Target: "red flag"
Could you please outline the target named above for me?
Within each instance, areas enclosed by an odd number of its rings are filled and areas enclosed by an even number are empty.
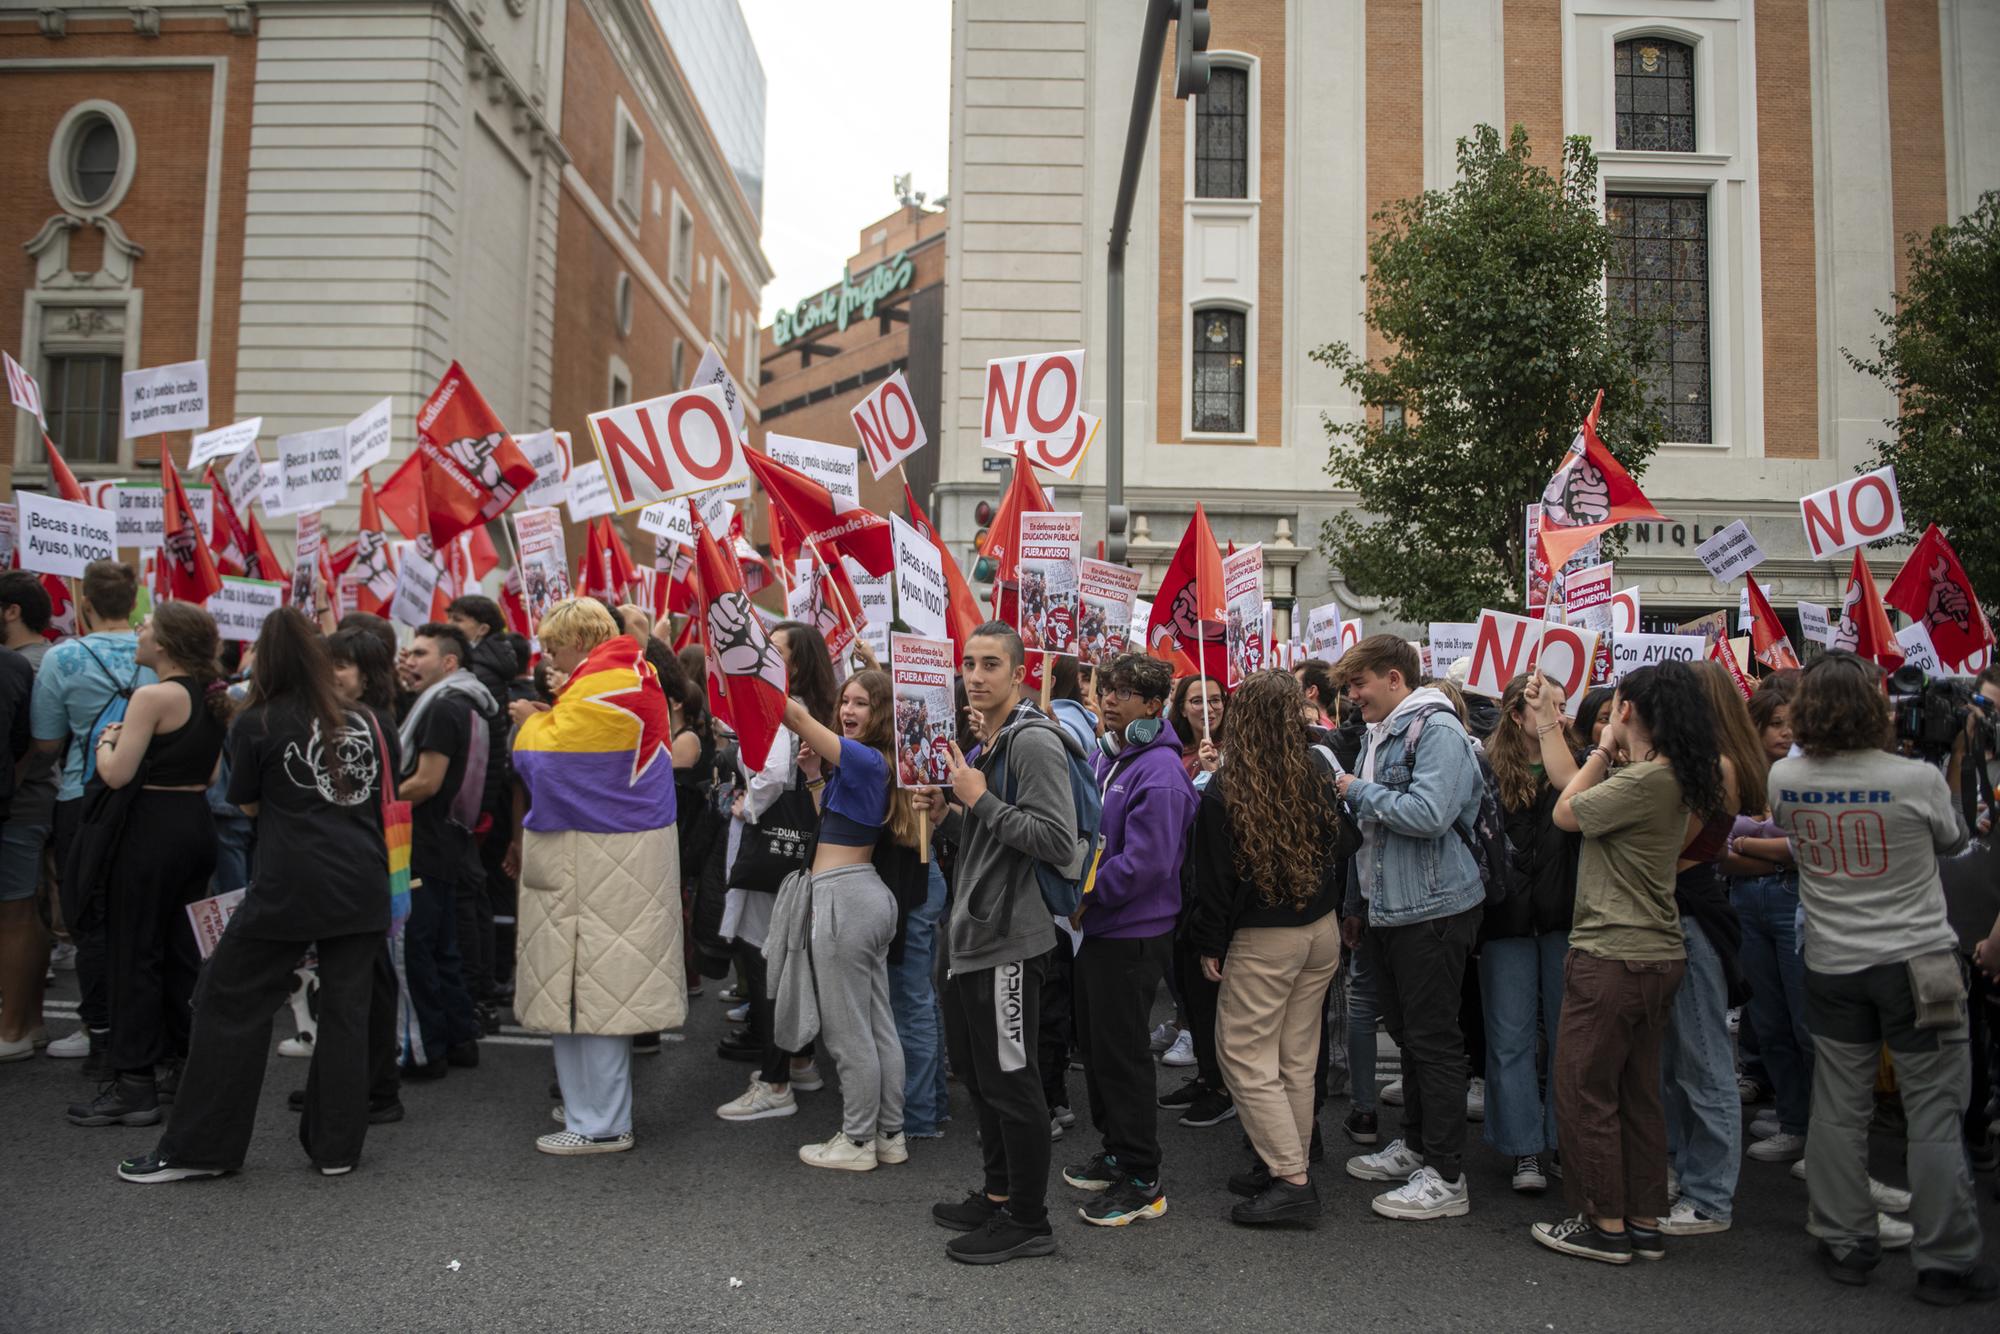
[[[205,469],[204,479],[211,492],[214,530],[211,546],[219,571],[226,575],[242,575],[246,568],[249,549],[249,536],[225,487],[220,483],[211,464]]]
[[[988,528],[986,542],[980,547],[980,555],[994,562],[995,607],[999,606],[1000,586],[1015,582],[1017,574],[1020,516],[1026,512],[1048,511],[1051,506],[1021,448],[1017,445],[1013,473],[1000,510]]]
[[[630,551],[614,517],[607,515],[599,518],[604,536],[604,547],[611,585],[629,594],[638,582],[638,571]]]
[[[533,628],[529,621],[525,603],[519,567],[510,567],[502,586],[500,602],[510,630],[525,637],[532,637]]]
[[[420,454],[414,453],[395,469],[379,491],[375,491],[380,515],[393,522],[404,539],[413,540],[419,533],[428,531],[420,468]],[[370,483],[364,474],[364,490],[370,489]]]
[[[755,450],[745,450],[749,466],[772,503],[777,524],[772,542],[789,557],[810,542],[854,557],[871,576],[887,575],[893,568],[893,544],[889,522],[867,510],[835,498],[822,483]]]
[[[43,632],[44,638],[52,642],[77,633],[76,609],[69,588],[68,581],[55,575],[42,574],[39,579],[51,602],[51,617],[49,625]]]
[[[377,494],[370,479],[364,474],[359,527],[351,560],[340,573],[357,610],[386,617],[393,599],[396,581],[392,546],[383,528]]]
[[[965,642],[981,622],[976,601],[958,564],[917,503],[905,479],[906,503],[910,522],[923,533],[940,555],[948,588],[947,625],[954,647],[954,656],[962,658]]]
[[[1886,594],[1885,602],[1926,626],[1941,661],[1948,667],[1959,667],[1995,643],[1995,637],[1962,566],[1940,528],[1934,523],[1929,525]]]
[[[500,565],[499,557],[485,524],[466,531],[462,538],[469,561],[470,580],[475,584]]]
[[[1579,433],[1543,493],[1540,539],[1551,569],[1561,569],[1575,551],[1596,536],[1624,522],[1643,519],[1664,520],[1633,479],[1599,439],[1596,427],[1604,396],[1600,389]]]
[[[42,437],[52,480],[60,499],[76,503],[87,503],[84,492],[51,439],[45,433]]]
[[[1752,644],[1755,658],[1768,669],[1779,670],[1798,667],[1800,663],[1782,624],[1763,591],[1751,575],[1746,574],[1752,621]]]
[[[164,538],[159,557],[163,571],[161,577],[168,599],[204,603],[223,586],[207,541],[174,466],[171,451],[163,446],[160,456],[164,518]]]
[[[289,583],[291,578],[285,567],[278,559],[260,525],[256,513],[252,511],[248,520],[249,545],[246,551],[246,570],[249,577],[261,580]]]
[[[1891,672],[1901,665],[1905,656],[1895,637],[1872,575],[1865,562],[1861,548],[1856,548],[1849,580],[1838,619],[1830,634],[1831,647],[1848,649]]]
[[[1711,644],[1708,654],[1709,659],[1718,662],[1724,666],[1739,694],[1747,701],[1754,693],[1754,686],[1745,674],[1729,641],[1725,638],[1719,638]]]
[[[783,658],[769,638],[743,587],[736,561],[716,541],[694,509],[694,526],[697,538],[696,576],[707,663],[708,691],[712,712],[735,730],[743,763],[755,772],[763,767],[782,724],[788,683]]]
[[[413,456],[423,459],[420,470],[433,544],[441,549],[462,531],[497,518],[534,479],[535,469],[458,363],[453,362],[417,416],[418,447]]]
[[[1223,592],[1222,560],[1200,502],[1156,592],[1147,632],[1147,648],[1151,655],[1172,662],[1178,653],[1192,672],[1198,659],[1204,671],[1211,661],[1209,646],[1220,649],[1226,613]]]

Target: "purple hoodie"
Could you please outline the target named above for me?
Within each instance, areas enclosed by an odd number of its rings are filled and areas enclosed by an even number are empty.
[[[1121,751],[1115,759],[1098,753],[1091,762],[1103,790],[1101,830],[1102,849],[1094,884],[1085,897],[1080,929],[1085,937],[1142,938],[1169,933],[1175,928],[1181,905],[1181,870],[1188,835],[1197,809],[1197,795],[1182,766],[1179,740],[1171,727],[1163,727],[1154,742]]]

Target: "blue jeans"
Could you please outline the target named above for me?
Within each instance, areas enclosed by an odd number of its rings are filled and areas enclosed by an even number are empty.
[[[217,839],[217,865],[210,884],[211,893],[220,894],[248,886],[251,877],[255,824],[249,817],[222,813],[211,810]]]
[[[1365,935],[1360,946],[1353,952],[1348,977],[1348,1019],[1347,1046],[1352,1105],[1356,1112],[1372,1113],[1378,1111],[1377,1055],[1380,1014],[1376,975],[1372,967],[1371,950]]]
[[[1806,1024],[1805,973],[1794,927],[1799,898],[1796,875],[1785,873],[1732,881],[1732,900],[1739,916],[1742,935],[1739,960],[1752,992],[1747,1011],[1764,1067],[1773,1088],[1782,1132],[1805,1135],[1810,1108],[1813,1048]]]
[[[1479,972],[1486,1040],[1484,1141],[1509,1158],[1536,1155],[1556,1149],[1557,1136],[1552,1083],[1568,941],[1566,933],[1552,932],[1540,936],[1489,940],[1481,946]],[[1545,1099],[1537,1063],[1537,1033],[1547,1034],[1550,1094]]]
[[[1687,956],[1686,977],[1674,996],[1670,1027],[1662,1052],[1662,1076],[1670,1161],[1679,1177],[1682,1198],[1705,1214],[1720,1221],[1730,1221],[1742,1154],[1742,1111],[1727,1020],[1726,986],[1720,959],[1697,923],[1685,915],[1682,920]]]
[[[890,1004],[905,1063],[904,1129],[908,1134],[933,1135],[950,1116],[943,1050],[942,1015],[935,984],[935,965],[939,927],[946,900],[946,884],[936,859],[929,865],[929,886],[925,904],[906,915],[902,961],[889,964]]]

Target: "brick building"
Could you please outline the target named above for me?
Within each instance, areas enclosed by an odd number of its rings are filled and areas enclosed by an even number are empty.
[[[1362,318],[1371,216],[1392,201],[1453,182],[1455,141],[1479,123],[1526,126],[1538,162],[1551,162],[1563,135],[1588,134],[1599,157],[1605,207],[1632,264],[1669,268],[1677,306],[1708,312],[1679,326],[1656,373],[1671,397],[1667,441],[1645,475],[1646,492],[1680,522],[1636,531],[1618,575],[1641,587],[1648,614],[1713,609],[1717,589],[1693,553],[1700,536],[1743,517],[1771,558],[1758,574],[1780,603],[1833,596],[1840,572],[1806,557],[1796,498],[1851,475],[1894,406],[1883,386],[1848,366],[1841,349],[1865,349],[1903,273],[1906,236],[1963,215],[2000,177],[2000,5],[1971,0],[1230,0],[1211,7],[1213,82],[1203,98],[1175,101],[1168,53],[1127,259],[1125,481],[1134,562],[1156,580],[1200,499],[1222,540],[1265,543],[1267,588],[1281,608],[1334,598],[1373,622],[1378,603],[1349,590],[1313,546],[1322,521],[1354,498],[1330,490],[1323,416],[1352,421],[1366,409],[1308,352],[1335,339],[1376,352]],[[973,505],[995,491],[979,464],[980,369],[988,358],[1085,346],[1088,410],[1104,411],[1105,239],[1115,196],[1143,6],[1041,0],[1001,12],[959,5],[954,16],[950,252],[946,291],[942,524],[955,540],[970,537]],[[1086,461],[1084,508],[1101,521],[1103,453]]]
[[[268,0],[249,5],[168,3],[118,10],[59,4],[0,10],[0,162],[13,187],[0,202],[0,237],[21,248],[0,275],[0,339],[42,382],[52,434],[80,475],[127,475],[157,460],[157,439],[119,440],[119,372],[201,357],[209,363],[213,424],[261,415],[266,460],[276,435],[344,422],[388,394],[394,403],[393,466],[414,444],[414,413],[451,360],[459,360],[512,430],[568,429],[588,454],[587,412],[680,387],[711,342],[741,379],[755,417],[760,292],[770,277],[753,190],[761,191],[763,74],[736,6],[688,0]],[[47,472],[31,417],[0,413],[0,483],[40,486]],[[712,104],[728,116],[726,150],[686,70],[701,61]]]

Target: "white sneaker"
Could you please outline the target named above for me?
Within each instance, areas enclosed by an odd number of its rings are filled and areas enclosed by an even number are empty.
[[[798,1109],[790,1087],[781,1092],[775,1090],[773,1086],[753,1077],[747,1091],[738,1098],[717,1108],[716,1113],[719,1118],[734,1121],[745,1121],[790,1116]]]
[[[1447,1182],[1432,1168],[1426,1166],[1418,1169],[1403,1187],[1376,1196],[1371,1202],[1372,1211],[1389,1218],[1415,1220],[1462,1216],[1469,1212],[1469,1189],[1463,1174],[1456,1182]]]
[[[1406,1181],[1425,1165],[1423,1157],[1411,1150],[1403,1139],[1397,1137],[1379,1152],[1349,1158],[1345,1165],[1347,1173],[1355,1179],[1381,1181]]]
[[[313,1053],[313,1041],[311,1035],[301,1033],[296,1036],[282,1041],[277,1048],[279,1056],[295,1058],[310,1058]]]
[[[1150,1038],[1150,1049],[1156,1055],[1167,1050],[1175,1041],[1177,1034],[1175,1028],[1169,1023],[1163,1023],[1151,1031]]]
[[[1184,1067],[1196,1065],[1196,1058],[1192,1047],[1192,1033],[1183,1029],[1167,1048],[1160,1058],[1162,1064],[1171,1067]]]
[[[1789,1174],[1795,1179],[1802,1181],[1806,1180],[1805,1162],[1803,1158],[1793,1163]],[[1871,1177],[1871,1187],[1876,1184]],[[1878,1208],[1881,1207],[1878,1201]]]
[[[540,1152],[561,1156],[573,1156],[622,1152],[634,1148],[635,1138],[631,1131],[615,1136],[590,1137],[564,1130],[537,1137],[536,1147]]]
[[[1883,1250],[1901,1250],[1911,1247],[1914,1235],[1914,1225],[1902,1220],[1890,1217],[1887,1213],[1877,1212],[1878,1243]]]
[[[76,966],[77,947],[72,942],[58,942],[52,948],[49,967],[54,970],[74,970]]]
[[[1678,1201],[1681,1196],[1681,1188],[1679,1179],[1675,1170],[1669,1165],[1667,1180],[1667,1194],[1670,1204]]]
[[[1482,1077],[1471,1077],[1468,1086],[1466,1114],[1468,1120],[1483,1122],[1485,1115],[1485,1083]]]
[[[1869,1189],[1872,1202],[1878,1211],[1890,1214],[1900,1214],[1908,1212],[1912,1204],[1912,1197],[1909,1192],[1888,1185],[1871,1177],[1869,1179]]]
[[[1803,1159],[1806,1145],[1805,1139],[1801,1136],[1779,1132],[1750,1146],[1747,1151],[1747,1156],[1757,1161],[1775,1163]]]
[[[905,1133],[899,1132],[891,1136],[878,1136],[875,1142],[875,1149],[877,1162],[884,1165],[899,1165],[907,1162],[909,1157]]]
[[[1404,1106],[1403,1082],[1400,1078],[1384,1086],[1378,1095],[1380,1103],[1392,1106]]]
[[[1664,1234],[1674,1236],[1691,1236],[1723,1232],[1730,1229],[1730,1222],[1713,1218],[1698,1209],[1690,1202],[1682,1200],[1675,1203],[1669,1215],[1659,1220],[1657,1229]]]
[[[1782,1128],[1775,1110],[1768,1109],[1758,1113],[1746,1129],[1749,1137],[1756,1140],[1766,1139],[1780,1132]]]
[[[822,1090],[825,1086],[823,1077],[813,1062],[804,1066],[792,1068],[789,1072],[790,1088],[796,1092],[813,1092]]]
[[[858,1145],[842,1131],[836,1131],[826,1142],[802,1146],[798,1151],[799,1159],[808,1166],[856,1172],[874,1170],[879,1163],[874,1141]]]
[[[50,1042],[45,1051],[48,1056],[59,1059],[80,1059],[88,1056],[90,1049],[89,1033],[87,1027],[79,1027],[75,1032],[63,1038]]]
[[[1740,1032],[1741,1008],[1733,1008],[1726,1011],[1726,1027],[1728,1032],[1734,1035]]]
[[[562,1103],[557,1103],[552,1106],[550,1115],[552,1120],[557,1123],[566,1125],[566,1106]]]
[[[746,1001],[726,1011],[725,1017],[728,1021],[734,1023],[746,1023],[750,1016],[750,1003]]]

